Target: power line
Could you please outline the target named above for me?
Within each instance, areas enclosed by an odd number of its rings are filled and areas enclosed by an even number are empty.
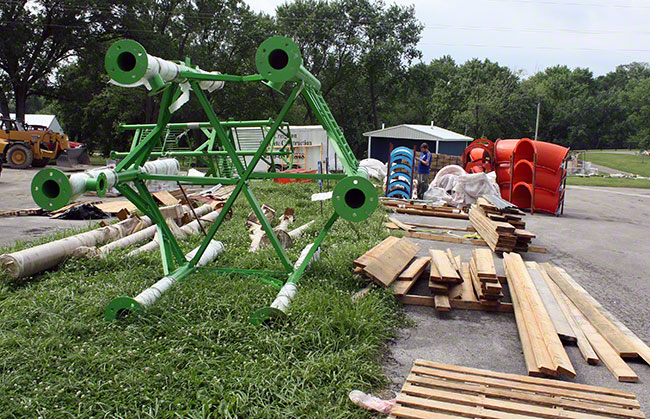
[[[617,49],[611,48],[610,49],[602,48],[574,47],[559,47],[541,46],[519,45],[506,45],[484,44],[456,43],[450,43],[422,42],[417,45],[432,45],[454,47],[467,47],[490,48],[526,49],[539,49],[548,50],[571,51],[598,51],[621,52],[650,52],[650,49],[621,48]]]

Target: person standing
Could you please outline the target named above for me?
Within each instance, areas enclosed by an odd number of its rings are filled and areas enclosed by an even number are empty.
[[[429,183],[430,165],[432,157],[431,153],[429,152],[428,143],[422,143],[420,147],[420,154],[417,158],[418,162],[417,167],[417,181],[418,179],[417,195],[418,199],[423,199],[423,195],[428,189]]]

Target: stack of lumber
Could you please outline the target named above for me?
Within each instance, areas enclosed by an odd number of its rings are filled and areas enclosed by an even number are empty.
[[[416,257],[413,261],[398,277],[396,281],[392,284],[391,288],[396,296],[400,297],[406,295],[408,292],[422,275],[429,265],[431,258],[429,257]]]
[[[640,357],[650,365],[650,348],[630,330],[612,314],[608,311],[562,269],[546,263],[531,266],[541,273],[544,280],[574,335],[582,355],[588,363],[595,364],[601,361],[620,382],[637,382],[639,378],[623,359]]]
[[[644,418],[640,405],[634,394],[626,391],[562,381],[496,372],[488,370],[464,367],[423,360],[416,360],[390,414],[389,418],[399,418],[422,419],[467,417],[493,419],[516,418]]]
[[[392,236],[386,239],[354,261],[356,268],[355,272],[370,278],[378,285],[385,287],[390,286],[400,275],[413,259],[419,251],[419,247],[406,237],[400,239]]]
[[[525,252],[529,250],[529,243],[536,235],[523,229],[518,229],[509,222],[503,221],[498,221],[491,219],[480,205],[475,204],[471,206],[469,213],[469,218],[472,225],[494,252],[499,253],[516,251],[519,252]]]
[[[487,249],[474,249],[472,253],[472,257],[469,264],[471,279],[480,302],[484,304],[498,304],[503,298],[502,287],[498,279],[491,250]]]
[[[384,223],[384,226],[390,230],[400,230],[404,231],[407,237],[436,241],[452,243],[466,244],[478,246],[488,246],[487,242],[481,238],[477,238],[476,229],[471,225],[462,227],[456,226],[435,225],[400,221],[393,217],[389,217],[390,222]],[[546,253],[547,249],[539,246],[528,245],[523,251],[533,252]],[[515,230],[523,234],[533,234],[522,230]],[[517,239],[519,240],[524,237],[518,234]],[[528,242],[534,236],[528,236]]]
[[[430,178],[433,179],[438,171],[443,168],[450,165],[462,165],[461,157],[452,155],[440,154],[432,153],[430,165]]]
[[[500,298],[496,299],[477,298],[478,291],[474,288],[476,284],[472,281],[470,263],[463,263],[460,256],[454,256],[449,248],[445,251],[434,249],[430,249],[430,273],[428,279],[431,296],[425,295],[410,295],[406,294],[413,284],[409,283],[408,288],[403,292],[398,293],[393,291],[404,304],[434,307],[439,312],[453,309],[476,310],[504,312],[512,312],[513,308],[511,303],[503,303]],[[498,281],[502,280],[493,272],[489,279]],[[480,261],[481,273],[485,272],[483,266],[487,261]],[[490,253],[490,262],[492,257],[489,249],[483,249]]]
[[[447,248],[447,252],[436,249],[430,249],[431,265],[429,283],[429,288],[434,299],[434,307],[439,311],[450,311],[451,307],[449,299],[450,288],[455,287],[463,282],[459,272],[459,267],[456,260]]]
[[[527,252],[530,242],[537,236],[526,229],[526,224],[523,219],[524,213],[516,207],[508,202],[495,196],[487,196],[483,197],[479,197],[476,204],[481,208],[490,220],[498,222],[505,222],[511,224],[515,229],[516,241],[514,250],[518,252]],[[504,203],[508,205],[495,205],[491,200],[499,204]]]
[[[556,376],[563,374],[573,378],[576,374],[567,354],[560,340],[550,317],[536,289],[526,265],[518,253],[505,253],[503,261],[513,304],[516,322],[522,346],[528,374],[532,376],[541,376],[545,375]]]
[[[468,214],[457,208],[446,206],[434,206],[420,201],[400,199],[390,198],[381,198],[381,201],[384,206],[398,213],[402,213],[427,216],[433,216],[445,218],[464,219],[468,219]]]
[[[522,217],[526,214],[525,213],[512,204],[511,204],[506,201],[500,200],[510,205],[504,205],[498,206],[494,204],[489,200],[490,196],[483,196],[478,198],[477,203],[484,211],[489,218],[498,221],[504,221],[510,223],[516,228],[521,229],[525,229],[525,222]]]

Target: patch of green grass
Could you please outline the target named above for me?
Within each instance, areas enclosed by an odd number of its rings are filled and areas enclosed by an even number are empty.
[[[627,154],[606,153],[596,152],[586,152],[585,155],[586,160],[596,164],[615,169],[646,177],[650,176],[650,156]]]
[[[105,166],[108,159],[108,158],[102,155],[98,154],[91,154],[90,157],[90,163],[91,165],[100,166]]]
[[[588,186],[626,187],[633,188],[650,188],[650,180],[644,179],[615,178],[596,176],[587,177],[575,176],[569,176],[567,179],[567,185]]]
[[[122,295],[134,296],[163,276],[158,252],[126,259],[127,248],[113,253],[105,260],[67,260],[62,266],[17,285],[0,276],[0,412],[7,417],[48,417],[263,418],[366,418],[372,414],[353,406],[346,396],[353,388],[368,391],[387,385],[381,366],[386,343],[403,320],[399,306],[389,291],[376,289],[355,303],[350,297],[364,285],[364,281],[352,273],[352,261],[388,234],[382,226],[385,212],[380,207],[368,221],[353,225],[339,219],[324,242],[322,256],[302,278],[287,321],[261,327],[252,326],[247,319],[252,312],[271,303],[278,290],[246,276],[218,274],[204,268],[178,284],[143,315],[111,323],[103,321],[103,309],[112,298]],[[332,211],[330,202],[323,202],[324,214],[320,216],[320,203],[309,202],[309,196],[318,189],[315,183],[280,185],[264,181],[252,183],[259,202],[272,205],[280,213],[288,206],[296,208],[296,227],[315,218],[316,222],[288,253],[294,261],[304,246],[313,241]],[[220,266],[277,269],[281,267],[271,248],[252,254],[248,252],[249,240],[244,221],[250,210],[243,196],[237,201],[232,218],[223,225],[216,238],[224,242],[227,250],[215,262]],[[181,243],[185,252],[199,244],[201,236]]]

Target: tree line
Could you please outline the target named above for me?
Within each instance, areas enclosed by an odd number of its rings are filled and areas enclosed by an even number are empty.
[[[242,0],[0,0],[0,66],[0,114],[15,111],[21,120],[25,113],[55,113],[71,139],[88,144],[91,149],[103,152],[128,148],[129,135],[118,131],[118,123],[147,123],[155,121],[158,99],[142,88],[130,89],[110,85],[104,69],[104,53],[111,43],[123,37],[141,42],[149,54],[182,61],[186,56],[203,69],[232,74],[255,74],[254,53],[261,42],[272,34],[292,37],[302,50],[305,66],[321,81],[324,96],[357,156],[363,158],[366,140],[361,133],[389,125],[407,123],[436,125],[477,138],[517,138],[534,136],[537,105],[541,106],[539,139],[577,148],[599,148],[650,147],[650,68],[647,63],[625,63],[606,75],[595,77],[588,68],[551,67],[530,77],[489,60],[473,59],[461,64],[448,55],[424,64],[417,46],[423,29],[412,6],[387,5],[382,0],[290,0],[277,8],[275,16],[254,11]],[[248,83],[228,83],[224,89],[209,95],[219,118],[258,119],[275,115],[285,100],[281,94],[265,86]],[[196,101],[190,101],[174,114],[173,121],[193,121],[205,119]],[[317,121],[304,102],[298,102],[287,118],[293,124],[313,124]]]

